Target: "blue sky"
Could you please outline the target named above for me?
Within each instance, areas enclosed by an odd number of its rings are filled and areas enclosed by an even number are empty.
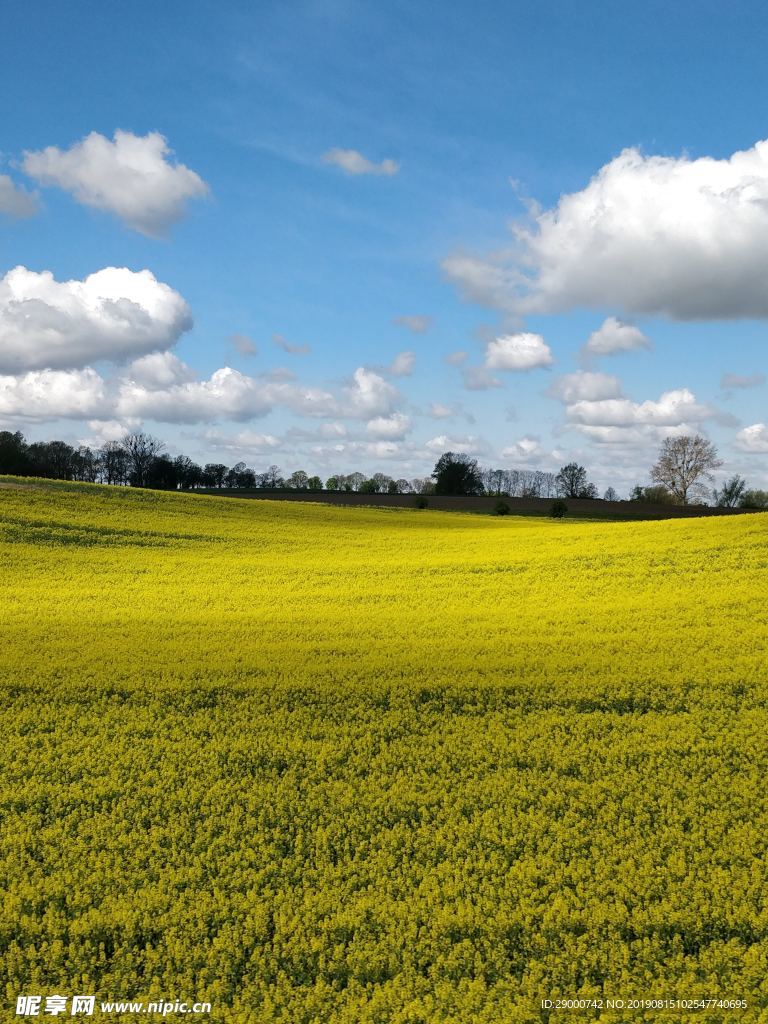
[[[754,3],[362,3],[356,2],[166,3],[9,3],[4,10],[3,112],[0,161],[0,427],[95,444],[141,426],[197,459],[321,473],[378,470],[406,478],[428,474],[443,449],[468,451],[486,465],[551,469],[578,458],[601,488],[644,482],[660,440],[669,433],[702,432],[716,442],[728,472],[740,472],[755,486],[768,484],[765,333],[768,316],[768,146],[768,82],[763,63],[768,11]]]

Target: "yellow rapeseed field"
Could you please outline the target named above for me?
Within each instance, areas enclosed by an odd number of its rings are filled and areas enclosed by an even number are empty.
[[[104,998],[210,1000],[214,1024],[514,1024],[538,1021],[768,1021],[768,676],[768,515],[636,523],[571,522],[236,500],[49,482],[20,487],[0,481],[0,680],[3,690],[0,874],[5,895],[0,931],[7,1020],[19,993],[93,992]],[[713,1001],[702,1007],[609,1009],[611,999]],[[594,1000],[592,1008],[558,1009],[557,999]],[[100,1020],[148,1020],[129,1013]]]

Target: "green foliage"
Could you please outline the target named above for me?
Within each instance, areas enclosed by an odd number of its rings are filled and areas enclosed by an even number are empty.
[[[469,496],[481,494],[483,490],[483,484],[477,461],[465,454],[456,454],[452,452],[447,452],[442,455],[437,462],[432,474],[435,481],[435,490],[437,494],[450,495]]]
[[[752,509],[768,509],[768,491],[756,489],[751,489],[744,492],[740,500],[740,507]]]
[[[552,518],[559,519],[564,518],[568,511],[567,503],[561,500],[555,500],[551,505],[549,514]]]
[[[495,515],[504,516],[509,514],[511,510],[509,504],[502,500],[500,500],[495,504],[493,512]]]
[[[677,500],[673,494],[668,489],[662,485],[658,485],[644,486],[636,485],[630,494],[630,501],[638,501],[656,504],[676,504]]]

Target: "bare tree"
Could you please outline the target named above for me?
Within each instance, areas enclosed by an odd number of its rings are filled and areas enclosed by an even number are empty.
[[[366,480],[366,477],[360,472],[353,472],[353,473],[346,475],[344,486],[345,490],[354,491],[358,491]]]
[[[258,486],[267,489],[277,489],[283,487],[285,482],[281,474],[281,470],[277,465],[273,464],[263,473],[259,475],[259,479]]]
[[[651,480],[667,488],[679,503],[686,505],[692,497],[705,497],[709,491],[703,481],[713,479],[713,471],[722,465],[715,446],[700,435],[684,435],[677,437],[667,437],[663,441],[658,460],[651,470]]]
[[[502,469],[494,469],[490,468],[481,470],[481,476],[486,493],[492,495],[501,496],[504,490],[506,471]]]
[[[422,495],[434,493],[434,482],[428,478],[413,478],[410,482],[411,488],[413,493]]]
[[[142,487],[146,486],[146,481],[149,469],[153,461],[165,448],[164,443],[151,435],[140,432],[125,434],[120,443],[125,456],[131,486]]]
[[[291,489],[306,490],[308,486],[309,477],[305,470],[297,470],[290,475],[286,481],[286,486]]]

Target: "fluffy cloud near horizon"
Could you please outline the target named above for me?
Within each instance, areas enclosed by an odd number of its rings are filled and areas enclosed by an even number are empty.
[[[524,436],[510,446],[504,448],[501,452],[502,458],[513,458],[519,461],[526,462],[533,459],[541,458],[544,455],[539,439],[531,436]]]
[[[596,357],[613,355],[618,353],[651,348],[651,344],[648,338],[636,327],[630,324],[624,323],[615,317],[608,317],[598,329],[590,335],[582,350],[583,354],[587,357]]]
[[[343,418],[374,420],[390,416],[399,397],[397,390],[376,373],[359,366],[349,383],[342,388],[340,396],[319,388],[269,378],[268,374],[260,377],[249,376],[229,367],[223,367],[215,371],[208,380],[198,381],[187,380],[167,387],[159,387],[126,377],[120,383],[116,407],[118,415],[174,423],[200,423],[226,420],[245,421],[263,416],[276,407],[282,407],[302,417]],[[178,373],[179,367],[172,363],[170,370]]]
[[[24,172],[43,186],[56,186],[69,193],[81,204],[115,214],[127,226],[147,236],[155,238],[165,235],[170,226],[183,217],[189,200],[206,196],[210,189],[198,174],[184,165],[169,162],[171,151],[164,136],[154,131],[142,137],[127,131],[116,130],[113,141],[94,131],[65,151],[53,145],[39,151],[25,152],[22,165]]]
[[[60,418],[82,419],[107,417],[114,409],[108,400],[105,382],[95,370],[87,368],[82,370],[61,371],[57,370],[32,371],[19,376],[0,376],[0,417],[18,418],[39,421]]]
[[[8,175],[0,175],[0,214],[16,219],[21,219],[33,216],[38,210],[38,203],[35,195],[30,193],[20,186],[16,186]]]
[[[118,361],[170,347],[192,326],[191,313],[184,299],[169,286],[158,281],[149,270],[133,272],[125,268],[108,267],[80,280],[57,282],[49,271],[38,273],[19,265],[0,279],[0,372],[13,373],[39,369],[78,369],[98,360]]]
[[[442,434],[434,437],[424,443],[424,448],[431,454],[440,455],[449,451],[459,454],[478,455],[484,454],[488,449],[487,443],[482,439],[473,435],[461,437]]]
[[[487,345],[484,365],[488,370],[511,371],[521,371],[551,366],[554,360],[551,350],[540,335],[528,332],[501,336],[490,341]]]
[[[320,418],[337,420],[312,432],[312,437],[338,437],[346,432],[338,418],[361,419],[369,424],[368,433],[386,439],[404,436],[411,428],[410,418],[394,409],[400,398],[398,390],[374,372],[360,366],[339,393],[283,380],[275,380],[268,374],[252,377],[226,366],[215,371],[208,380],[195,380],[192,369],[170,352],[160,352],[133,361],[118,378],[106,379],[91,367],[69,370],[40,369],[17,375],[0,376],[0,417],[13,417],[37,421],[64,418],[138,423],[146,420],[174,424],[214,423],[220,421],[242,422],[258,418],[279,407],[305,418]]]
[[[116,411],[118,415],[174,423],[191,423],[220,420],[246,420],[265,415],[271,408],[272,402],[258,381],[229,367],[224,367],[215,371],[207,381],[189,381],[164,388],[148,386],[132,379],[121,383]]]
[[[615,376],[597,372],[578,371],[573,373],[562,375],[553,382],[547,390],[547,394],[569,405],[579,401],[588,401],[592,402],[622,397],[621,384]]]
[[[554,313],[579,308],[613,307],[631,314],[661,315],[674,320],[768,318],[768,298],[764,270],[768,256],[768,141],[759,141],[749,150],[737,152],[727,159],[645,156],[636,148],[626,149],[599,170],[583,190],[562,196],[552,210],[531,209],[529,219],[512,224],[513,242],[506,250],[483,257],[457,253],[443,262],[444,270],[468,299],[516,315]]]
[[[398,163],[391,159],[384,159],[378,163],[373,162],[354,149],[333,148],[325,153],[322,158],[323,162],[338,167],[347,174],[353,176],[366,175],[393,176],[397,174],[400,168]]]
[[[271,434],[263,434],[248,430],[241,431],[235,435],[229,436],[214,430],[208,430],[200,438],[214,449],[228,452],[238,456],[245,452],[251,455],[260,455],[280,448],[283,442],[277,437]]]
[[[194,380],[195,375],[193,370],[173,353],[168,351],[163,351],[150,354],[132,362],[127,368],[126,376],[141,385],[151,388],[164,388]]]
[[[701,422],[716,415],[715,410],[698,402],[694,394],[686,387],[663,392],[658,400],[649,400],[639,403],[626,398],[609,398],[594,400],[578,400],[566,406],[566,414],[568,421],[584,434],[601,443],[632,443],[645,439],[659,439],[667,434],[691,432]]]
[[[736,436],[735,445],[738,449],[744,452],[761,454],[768,453],[768,425],[761,422],[749,426],[739,431]]]
[[[360,367],[354,371],[351,382],[344,388],[344,397],[339,415],[367,419],[388,415],[394,410],[394,405],[399,398],[399,393],[395,387],[374,371]]]
[[[387,440],[401,440],[411,431],[411,420],[407,415],[398,412],[386,417],[377,417],[369,421],[366,426],[366,431],[374,437]]]

